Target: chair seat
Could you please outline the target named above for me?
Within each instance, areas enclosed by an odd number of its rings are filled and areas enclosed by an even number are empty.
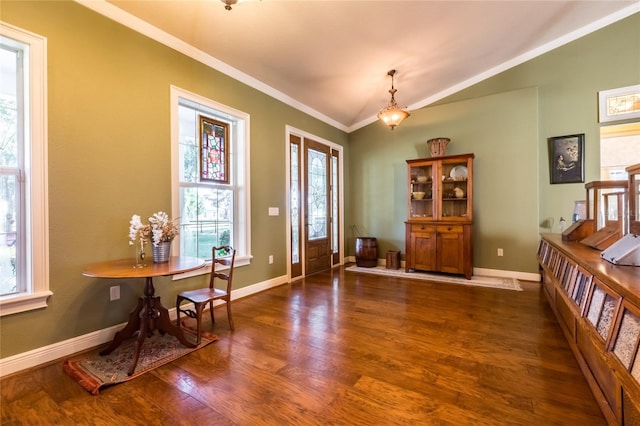
[[[224,298],[227,294],[224,290],[216,289],[202,288],[202,289],[180,292],[179,295],[182,299],[187,299],[194,303],[205,303],[212,299]]]

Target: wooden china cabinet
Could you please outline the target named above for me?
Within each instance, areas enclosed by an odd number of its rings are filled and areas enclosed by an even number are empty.
[[[467,279],[471,279],[473,264],[472,257],[473,185],[473,165],[474,153],[448,156],[408,160],[407,189],[408,219],[405,223],[406,227],[406,251],[405,268],[407,272],[413,270],[432,271],[464,275]]]

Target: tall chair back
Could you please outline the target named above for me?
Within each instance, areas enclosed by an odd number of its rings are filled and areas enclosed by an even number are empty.
[[[208,288],[199,289],[180,292],[177,296],[176,301],[176,307],[178,326],[181,324],[180,316],[181,312],[191,318],[195,318],[197,322],[197,342],[199,345],[201,338],[201,332],[202,314],[206,306],[209,305],[212,327],[215,323],[213,304],[214,300],[223,300],[226,304],[228,321],[231,330],[234,330],[234,326],[231,311],[231,294],[236,250],[227,245],[227,246],[212,247],[212,263],[209,284]],[[189,302],[193,303],[194,309],[184,309],[180,307],[183,302]],[[223,281],[223,288],[215,288],[218,280]]]

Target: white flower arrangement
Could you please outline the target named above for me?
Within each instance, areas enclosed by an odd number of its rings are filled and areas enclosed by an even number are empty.
[[[161,242],[171,242],[179,233],[179,227],[176,223],[176,220],[170,220],[167,213],[161,211],[153,214],[149,219],[154,247],[156,246]]]
[[[129,232],[129,237],[131,242],[135,242],[139,239],[144,239],[150,236],[150,230],[149,225],[144,225],[141,221],[140,216],[134,214],[131,219],[130,223]]]
[[[130,222],[129,233],[129,237],[132,244],[139,239],[141,240],[151,237],[154,246],[158,246],[160,242],[171,242],[179,233],[179,226],[175,220],[170,220],[168,214],[162,211],[159,211],[148,218],[149,224],[143,224],[139,215],[133,215]]]

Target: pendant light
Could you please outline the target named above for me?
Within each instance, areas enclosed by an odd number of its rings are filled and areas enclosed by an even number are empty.
[[[232,11],[232,5],[233,5],[237,4],[238,0],[221,0],[225,5],[225,9],[230,11],[231,9]]]
[[[389,70],[387,75],[391,76],[392,82],[389,92],[392,96],[388,105],[379,111],[377,117],[381,120],[393,130],[398,125],[405,119],[410,116],[409,112],[399,107],[396,102],[394,96],[397,91],[394,87],[393,83],[396,70]]]

